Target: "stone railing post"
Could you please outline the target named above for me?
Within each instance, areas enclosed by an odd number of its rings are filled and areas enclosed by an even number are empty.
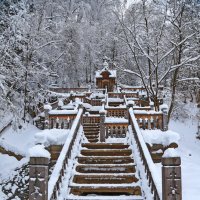
[[[58,109],[57,107],[58,110],[62,110],[62,107],[64,104],[62,100],[59,100],[58,103]]]
[[[100,115],[100,142],[105,142],[105,124],[106,110],[103,109],[99,111]]]
[[[153,110],[154,110],[154,102],[151,101],[150,104],[150,109]]]
[[[163,114],[163,131],[167,131],[168,129],[168,109],[166,108],[161,108],[161,110]]]
[[[36,153],[35,156],[34,153],[34,149],[33,151],[32,155],[30,154],[31,158],[30,156],[29,175],[29,200],[48,200],[48,168],[50,157],[50,156],[49,152],[44,149],[38,148],[35,152]],[[41,156],[42,157],[36,157],[36,155],[37,153],[38,155],[38,150],[40,151]],[[36,145],[36,146],[32,148],[32,149],[36,148],[35,149],[39,146],[43,146],[41,145]],[[41,153],[43,151],[45,151],[45,153],[43,156]]]
[[[177,157],[164,156],[162,159],[162,193],[163,195],[162,200],[182,200],[182,194],[181,177],[181,161],[180,157],[176,156]]]
[[[44,129],[49,129],[50,127],[49,123],[50,125],[49,120],[49,111],[52,110],[52,106],[48,104],[44,105],[44,112],[45,116],[45,120],[44,124],[45,122],[44,126],[45,125]]]
[[[136,104],[135,103],[134,101],[128,101],[127,104],[128,118],[129,125],[130,123],[131,125],[130,121],[129,108],[134,108],[132,107]]]
[[[105,110],[106,100],[104,98],[102,101],[102,108],[104,108]]]

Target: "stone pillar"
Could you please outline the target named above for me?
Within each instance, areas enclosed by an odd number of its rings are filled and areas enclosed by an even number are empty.
[[[150,109],[153,110],[154,110],[154,102],[151,101],[150,104]]]
[[[161,111],[162,109],[163,117],[163,131],[167,131],[168,129],[168,113],[167,108],[162,108]]]
[[[29,200],[48,200],[48,170],[49,158],[43,157],[32,157],[30,158],[29,175],[30,179],[29,180]]]
[[[105,123],[106,111],[105,110],[101,110],[100,112],[99,110],[100,116],[100,142],[105,142],[105,131],[106,133],[105,127]]]
[[[131,108],[132,106],[132,109],[135,104],[135,102],[133,101],[128,101],[127,103],[128,117],[128,121],[130,125],[130,119],[129,108]]]
[[[58,104],[58,108],[56,109],[61,110],[62,110],[62,107],[64,104],[62,100],[59,100]]]
[[[163,200],[182,200],[182,195],[181,176],[181,161],[180,157],[165,157],[163,158],[162,159],[162,188]]]
[[[45,116],[45,120],[44,124],[45,122],[44,126],[45,125],[44,129],[49,129],[50,127],[49,123],[50,125],[49,120],[49,111],[53,109],[52,108],[51,105],[47,104],[45,105],[44,106],[44,112]]]
[[[105,109],[106,100],[104,98],[102,101],[102,108]]]
[[[78,106],[78,109],[83,109],[84,107],[83,108],[83,103],[81,101]]]

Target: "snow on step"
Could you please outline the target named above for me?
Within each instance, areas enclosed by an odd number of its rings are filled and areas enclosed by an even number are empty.
[[[135,170],[135,166],[133,165],[115,165],[109,166],[111,165],[107,166],[108,165],[101,166],[99,165],[95,166],[83,165],[79,165],[76,167],[76,171],[83,173],[85,172],[88,173],[109,173],[107,172],[112,173],[133,173],[137,170]]]
[[[77,186],[75,185],[71,186],[71,192],[75,195],[84,195],[93,194],[100,195],[105,194],[116,195],[120,195],[124,194],[129,195],[140,195],[141,197],[141,190],[140,186],[136,185],[135,186],[131,186],[128,184],[121,184],[114,186],[116,185],[108,184],[101,184],[105,186],[102,186],[98,185],[88,186],[83,184],[82,186]]]
[[[126,195],[130,195],[132,200],[143,199],[141,196],[141,191],[140,182],[132,156],[132,151],[129,146],[122,143],[86,143],[82,144],[82,148],[78,157],[75,165],[73,171],[74,176],[71,179],[69,187],[70,187],[70,192],[73,197],[79,196],[78,200],[83,198],[86,194],[89,198],[91,194],[94,199],[102,196],[109,195],[117,197],[113,199],[121,199],[121,196]],[[66,199],[70,199],[69,197]]]
[[[93,144],[89,143],[85,143],[87,144],[83,144],[82,147],[85,147],[89,149],[125,149],[126,147],[126,150],[129,146],[130,145],[125,145],[121,143],[110,143],[112,144],[101,143]]]
[[[77,158],[79,163],[84,164],[98,164],[96,163],[101,164],[121,164],[134,163],[134,162],[133,158],[129,157],[130,156],[116,157],[118,158],[114,157],[99,157],[101,156],[95,157],[82,157],[80,156]]]
[[[81,150],[81,155],[86,156],[130,156],[132,153],[131,149],[94,149],[96,150],[92,149],[86,149],[88,150],[83,149],[85,150]]]
[[[117,176],[112,174],[100,175],[80,175],[76,174],[74,177],[73,182],[76,183],[86,184],[91,183],[91,181],[95,184],[120,184],[137,182],[138,180],[139,179],[135,177],[135,174],[130,175],[130,174],[121,175],[117,175]]]
[[[68,200],[77,200],[75,199],[82,200],[143,200],[143,197],[137,195],[133,195],[129,196],[123,195],[113,196],[115,195],[109,196],[100,196],[92,195],[92,193],[89,197],[89,195],[87,196],[76,196],[72,194],[70,194],[67,199]]]

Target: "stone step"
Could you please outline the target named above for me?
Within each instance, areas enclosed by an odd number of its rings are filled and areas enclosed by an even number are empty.
[[[83,134],[85,135],[99,135],[99,133],[93,133],[95,132],[87,133],[87,132]]]
[[[99,157],[78,157],[77,159],[79,163],[84,164],[123,164],[134,163],[134,160],[128,156],[126,157],[122,156],[124,157],[103,157],[97,156]]]
[[[90,130],[100,130],[100,127],[83,127],[84,132],[85,131]]]
[[[99,138],[99,135],[85,135],[87,139],[94,139]]]
[[[123,175],[119,175],[115,176],[111,174],[109,176],[108,174],[104,175],[103,174],[99,175],[76,175],[76,173],[73,179],[74,184],[75,183],[84,184],[120,184],[129,183],[138,182],[138,180],[135,176],[134,174]]]
[[[85,127],[84,125],[83,129],[86,130],[99,130],[100,128],[101,127],[88,126]]]
[[[87,137],[88,136],[99,136],[99,133],[91,133],[87,134],[89,133],[85,133],[83,134]]]
[[[140,186],[128,186],[122,187],[124,186],[118,186],[110,185],[110,187],[104,186],[94,186],[96,187],[90,186],[72,185],[71,188],[70,193],[74,194],[75,195],[79,195],[79,196],[83,195],[83,196],[91,194],[102,195],[141,195],[141,190]]]
[[[96,149],[98,150],[94,149],[85,149],[81,150],[81,155],[86,156],[130,156],[132,153],[131,149]]]
[[[103,165],[105,166],[99,165],[82,165],[80,164],[76,166],[76,171],[80,173],[117,173],[115,174],[122,173],[135,173],[136,169],[135,170],[135,165],[131,164],[132,165],[123,165],[125,164],[119,165]]]
[[[125,149],[129,148],[129,145],[125,145],[121,143],[109,143],[105,144],[107,143],[103,143],[91,144],[86,143],[81,145],[83,146],[81,147],[85,147],[89,149]]]
[[[83,123],[83,127],[87,127],[94,126],[99,127],[100,124],[98,123]]]
[[[99,141],[99,139],[95,138],[91,139],[91,138],[87,140],[91,143],[95,143]]]
[[[90,134],[95,133],[95,134],[99,134],[99,131],[84,131],[85,135],[86,133]]]
[[[86,133],[98,133],[98,135],[100,131],[96,130],[88,131],[89,130],[83,132]]]

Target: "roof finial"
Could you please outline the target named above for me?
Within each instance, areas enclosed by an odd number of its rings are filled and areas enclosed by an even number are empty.
[[[105,60],[104,59],[103,65],[105,70],[109,70],[108,69],[109,66],[107,61]]]

